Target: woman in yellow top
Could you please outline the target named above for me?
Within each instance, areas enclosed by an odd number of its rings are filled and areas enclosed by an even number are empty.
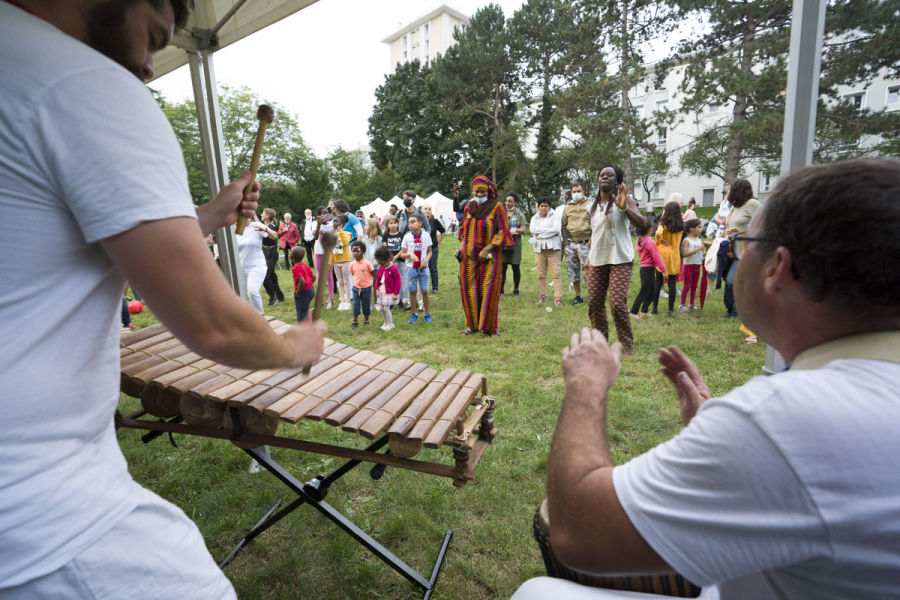
[[[674,201],[666,203],[655,237],[656,244],[666,268],[668,279],[669,314],[673,314],[677,290],[677,276],[681,268],[681,258],[679,249],[684,233],[684,222],[682,217],[680,205]],[[658,308],[659,296],[663,283],[663,276],[662,272],[657,272],[653,305],[651,314],[657,314]]]
[[[349,268],[351,257],[350,245],[353,234],[342,229],[348,223],[347,215],[339,214],[333,220],[337,241],[333,249],[333,270],[337,281],[340,299],[338,310],[348,310],[352,307],[351,296],[350,273]]]

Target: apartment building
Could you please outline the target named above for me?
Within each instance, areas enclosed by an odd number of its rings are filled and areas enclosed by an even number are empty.
[[[669,153],[669,159],[672,169],[668,177],[660,177],[650,185],[650,196],[656,206],[662,206],[670,193],[677,192],[683,194],[686,203],[692,196],[700,206],[717,206],[723,198],[725,191],[722,180],[718,178],[703,178],[679,172],[679,156],[700,133],[719,120],[728,120],[732,118],[733,104],[708,105],[698,114],[688,114],[673,128],[657,128],[652,135],[652,142]],[[648,73],[644,83],[636,86],[629,93],[633,109],[646,120],[651,120],[656,112],[681,109],[681,100],[678,90],[684,78],[684,66],[675,67],[659,85],[655,85],[654,64],[644,65]],[[860,109],[867,108],[874,111],[889,110],[900,110],[900,80],[880,77],[872,81],[868,87],[845,87],[840,90],[843,100]],[[742,175],[750,181],[757,197],[763,201],[774,188],[777,177],[764,174],[758,166],[747,168]],[[635,181],[635,197],[643,201],[647,196],[643,186]]]
[[[434,58],[444,52],[456,42],[453,36],[454,30],[458,28],[463,32],[469,25],[470,21],[468,16],[444,3],[425,15],[401,27],[381,42],[390,46],[390,74],[394,73],[398,64],[404,64],[416,59],[424,66],[429,66]]]

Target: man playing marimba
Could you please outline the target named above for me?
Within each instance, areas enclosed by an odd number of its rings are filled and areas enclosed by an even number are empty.
[[[233,293],[209,256],[202,234],[235,223],[238,210],[252,218],[259,194],[243,194],[250,172],[223,188],[215,200],[198,209],[191,202],[181,150],[168,122],[142,81],[153,77],[153,53],[166,46],[188,15],[188,0],[0,0],[0,78],[4,83],[0,109],[0,207],[8,226],[0,241],[0,405],[7,428],[0,438],[0,598],[234,598],[232,586],[213,562],[196,527],[178,509],[134,483],[116,440],[112,418],[119,398],[118,311],[126,278],[140,290],[161,321],[191,349],[223,364],[252,369],[310,365],[324,345],[320,328],[302,325],[278,337],[253,308]],[[53,244],[34,243],[35,230],[53,238]]]

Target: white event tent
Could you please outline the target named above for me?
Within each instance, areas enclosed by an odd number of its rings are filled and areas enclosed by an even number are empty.
[[[388,203],[380,198],[375,198],[377,199],[359,208],[367,219],[370,214],[375,213],[378,217],[382,217],[388,210]]]
[[[445,197],[437,191],[426,199],[419,197],[415,202],[415,206],[420,207],[429,206],[433,207],[433,215],[436,218],[444,217],[447,223],[454,218],[453,201]]]

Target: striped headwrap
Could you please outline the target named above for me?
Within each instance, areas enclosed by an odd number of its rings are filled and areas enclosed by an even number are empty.
[[[497,199],[498,195],[497,189],[491,181],[490,179],[483,175],[479,175],[474,178],[472,185],[473,191],[477,189],[486,189],[488,192],[488,200],[491,201]]]

